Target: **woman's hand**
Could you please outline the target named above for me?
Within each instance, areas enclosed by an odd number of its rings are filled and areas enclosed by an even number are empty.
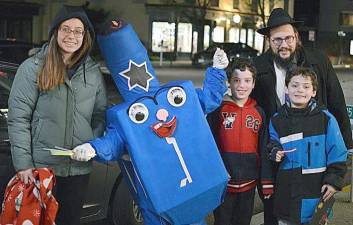
[[[35,181],[35,179],[33,175],[32,168],[31,169],[23,170],[18,172],[17,175],[21,181],[25,183],[25,185],[30,184]]]

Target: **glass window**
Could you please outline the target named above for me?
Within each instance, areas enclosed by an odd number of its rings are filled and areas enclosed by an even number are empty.
[[[12,19],[4,18],[0,20],[0,38],[4,39],[5,38],[14,38],[21,41],[30,42],[32,41],[32,18],[20,19]]]
[[[269,3],[270,11],[273,11],[271,10],[275,7],[275,3],[274,0],[270,0]]]
[[[233,27],[231,29],[230,27],[229,34],[229,41],[231,42],[235,42],[235,43],[239,42],[239,28]]]
[[[6,32],[7,29],[5,28],[7,27],[6,24],[6,20],[2,19],[0,19],[0,39],[5,39],[7,37]]]
[[[263,47],[263,43],[264,39],[263,35],[259,34],[256,31],[255,34],[255,39],[254,48],[260,52],[262,52]]]
[[[242,28],[240,31],[240,42],[245,43],[246,43],[246,29]]]
[[[177,44],[178,46],[177,48],[178,52],[191,53],[192,41],[192,24],[190,23],[179,23],[178,26],[178,40]]]
[[[193,41],[192,52],[193,54],[197,52],[198,37],[198,32],[194,31],[193,34]]]
[[[239,9],[239,0],[233,0],[233,8],[235,9]]]
[[[254,40],[253,35],[254,37],[254,30],[252,29],[248,29],[247,44],[252,47],[253,47],[254,43],[253,45]]]
[[[253,12],[257,12],[258,5],[258,1],[256,0],[249,0],[249,3],[251,7],[251,11]]]
[[[210,39],[210,27],[209,25],[205,25],[204,28],[204,49],[208,48],[209,47]]]
[[[174,51],[175,33],[175,23],[161,22],[153,22],[152,25],[152,51],[155,52],[162,52],[160,51],[168,52],[172,52]]]
[[[220,26],[216,26],[213,31],[212,36],[212,40],[215,42],[224,42],[224,27]]]
[[[209,0],[210,2],[210,6],[217,7],[219,6],[219,0]]]
[[[353,26],[353,12],[342,12],[340,16],[340,25],[351,26]]]

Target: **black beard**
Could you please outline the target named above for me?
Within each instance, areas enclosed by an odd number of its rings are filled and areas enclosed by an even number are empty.
[[[293,62],[296,56],[296,51],[290,54],[290,57],[285,59],[281,58],[278,53],[273,52],[273,51],[270,47],[270,51],[273,59],[276,64],[277,65],[282,68],[287,70]]]

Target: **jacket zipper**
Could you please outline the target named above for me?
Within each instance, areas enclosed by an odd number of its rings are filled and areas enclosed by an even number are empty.
[[[243,129],[243,121],[244,123],[243,116],[243,109],[241,106],[240,111],[240,115],[239,122],[240,120],[240,125],[239,140],[242,140],[242,136],[241,136]],[[240,147],[239,145],[240,149],[240,159],[241,167],[239,168],[243,167],[242,163],[243,163],[242,157],[243,153],[243,148],[242,141],[240,141]],[[242,170],[240,169],[239,177],[241,178],[242,176]]]
[[[308,146],[308,152],[307,150],[308,158],[308,167],[312,166],[311,165],[311,145],[309,141]]]

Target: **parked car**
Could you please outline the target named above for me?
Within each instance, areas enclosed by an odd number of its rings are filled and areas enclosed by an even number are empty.
[[[37,44],[30,43],[28,42],[17,41],[16,39],[6,39],[4,40],[0,40],[0,61],[5,61],[19,64],[28,58],[31,49],[39,47]]]
[[[238,42],[239,43],[225,42],[223,43],[215,42],[214,43],[207,48],[207,49],[200,51],[196,53],[192,56],[192,63],[193,65],[204,66],[208,66],[212,64],[212,59],[217,47],[223,49],[226,53],[229,59],[230,60],[234,60],[233,59],[238,57],[243,58],[251,58],[256,56],[260,53],[257,50],[244,43]]]
[[[81,219],[82,223],[95,221],[108,218],[113,225],[143,225],[142,218],[137,206],[133,201],[126,184],[122,179],[122,175],[116,162],[100,163],[94,162],[93,172],[91,174],[88,188],[82,212]],[[2,204],[5,187],[9,180],[15,173],[12,163],[9,138],[8,136],[7,123],[8,104],[7,103],[11,87],[18,65],[16,64],[0,61],[0,199]],[[108,95],[108,101],[110,105],[115,104],[121,101],[121,97],[116,90],[114,83],[110,75],[105,71],[103,74],[107,85]]]

